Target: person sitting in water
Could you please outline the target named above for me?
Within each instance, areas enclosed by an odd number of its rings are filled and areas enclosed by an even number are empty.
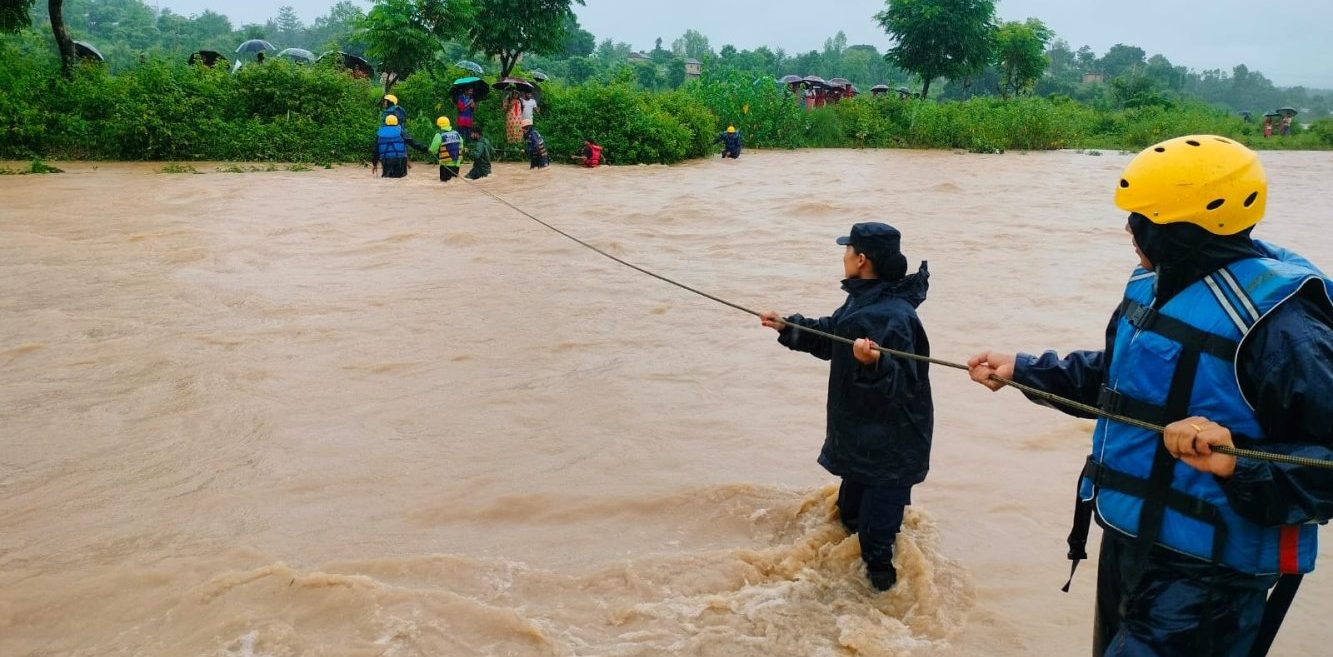
[[[474,124],[471,130],[470,138],[472,142],[471,151],[474,163],[466,178],[470,180],[477,180],[489,176],[492,170],[491,162],[495,154],[495,149],[484,135],[480,126]]]
[[[407,121],[406,113],[404,109],[398,105],[398,100],[396,96],[391,94],[386,94],[382,100],[382,111],[380,117],[382,125],[387,116],[392,115],[396,117],[399,126],[405,126]]]
[[[882,223],[860,223],[836,242],[846,247],[842,257],[846,277],[842,285],[849,298],[830,316],[812,320],[797,314],[783,318],[772,310],[760,313],[762,324],[779,332],[778,342],[791,350],[806,352],[831,363],[828,388],[826,438],[818,461],[826,470],[842,479],[837,501],[839,517],[849,532],[858,533],[862,557],[874,588],[883,591],[892,588],[898,577],[892,561],[895,540],[904,518],[904,507],[910,504],[912,486],[924,481],[928,471],[933,427],[933,406],[927,363],[892,357],[875,349],[879,346],[928,357],[929,341],[915,310],[926,298],[929,275],[924,261],[916,274],[909,275],[899,230]],[[809,328],[854,340],[851,346],[798,329]]]
[[[429,152],[435,154],[438,158],[440,169],[440,178],[441,182],[447,182],[458,176],[461,167],[463,146],[461,134],[453,130],[448,118],[443,116],[436,119],[439,130],[428,148]]]
[[[585,139],[583,148],[580,154],[571,157],[574,161],[587,168],[595,168],[602,164],[603,160],[603,147],[596,143],[590,139]]]
[[[523,127],[525,141],[524,152],[530,159],[530,169],[543,169],[549,165],[549,157],[544,139],[532,124],[531,120],[524,120]]]
[[[375,147],[372,156],[372,175],[376,175],[379,164],[383,162],[383,177],[392,178],[401,178],[407,176],[409,164],[407,150],[408,146],[423,152],[427,150],[426,146],[415,140],[399,125],[397,116],[390,114],[384,118],[384,125],[377,131]]]
[[[723,159],[738,159],[741,153],[742,147],[742,136],[733,125],[728,127],[724,133],[720,134],[714,143],[721,143],[725,146],[722,155]]]

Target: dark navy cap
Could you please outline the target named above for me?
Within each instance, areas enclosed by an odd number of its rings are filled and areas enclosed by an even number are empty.
[[[837,244],[844,246],[850,245],[858,249],[873,249],[895,253],[900,251],[901,241],[901,233],[895,228],[887,224],[876,222],[856,223],[852,228],[848,236],[840,237],[836,240]]]

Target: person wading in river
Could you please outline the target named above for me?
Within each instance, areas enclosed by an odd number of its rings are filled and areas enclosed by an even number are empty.
[[[407,176],[409,166],[407,150],[408,146],[423,152],[427,150],[426,146],[415,140],[400,126],[397,116],[389,114],[383,118],[384,124],[377,132],[375,147],[372,153],[372,175],[376,174],[378,166],[383,163],[383,177],[400,178]]]
[[[915,309],[926,299],[929,275],[924,261],[916,274],[907,275],[907,261],[900,249],[901,235],[895,228],[879,222],[854,225],[849,236],[836,240],[843,247],[844,289],[849,295],[845,303],[830,316],[811,320],[798,314],[783,318],[771,311],[760,313],[763,325],[779,331],[779,344],[831,362],[827,403],[826,437],[818,462],[842,481],[837,500],[840,519],[849,532],[858,533],[862,554],[872,585],[882,591],[892,588],[898,577],[891,558],[913,485],[923,482],[928,471],[933,424],[933,408],[927,363],[892,358],[875,350],[876,345],[928,357],[930,344]],[[856,341],[851,347],[798,329],[793,326],[809,327]]]
[[[1093,641],[1096,657],[1242,657],[1265,654],[1301,576],[1315,567],[1317,524],[1333,519],[1333,477],[1327,470],[1232,457],[1212,450],[1217,445],[1323,459],[1333,457],[1333,283],[1301,256],[1250,238],[1252,229],[1264,215],[1268,182],[1256,154],[1233,141],[1211,135],[1168,140],[1139,154],[1122,174],[1115,202],[1129,214],[1128,226],[1141,266],[1130,275],[1122,303],[1111,317],[1104,350],[1042,355],[983,353],[970,360],[972,379],[994,390],[1002,386],[993,375],[1165,428],[1164,435],[1102,418],[1093,433],[1092,453],[1081,476],[1069,557],[1082,559],[1092,512],[1103,529]]]

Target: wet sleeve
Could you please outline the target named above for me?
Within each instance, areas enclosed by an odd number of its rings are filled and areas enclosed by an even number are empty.
[[[1248,399],[1252,402],[1267,440],[1253,447],[1264,451],[1333,461],[1333,311],[1313,299],[1296,298],[1282,306],[1252,331],[1239,357],[1238,372]],[[1333,520],[1333,471],[1239,458],[1234,475],[1221,483],[1233,508],[1244,517],[1264,525],[1300,524]],[[1236,440],[1245,448],[1242,436]]]
[[[428,147],[428,152],[433,153],[438,153],[441,144],[442,138],[441,134],[437,133],[430,143]]]
[[[866,365],[858,363],[853,375],[853,385],[886,397],[894,397],[907,377],[914,373],[908,361],[882,353],[874,364]],[[916,348],[913,327],[902,321],[894,321],[887,326],[862,332],[882,347],[915,354]]]
[[[404,130],[402,132],[402,136],[407,145],[420,152],[428,152],[427,146],[424,144],[416,140]]]
[[[1039,356],[1021,353],[1017,357],[1014,376],[1015,381],[1068,399],[1090,405],[1097,405],[1109,362],[1108,353],[1109,345],[1113,344],[1120,315],[1118,310],[1112,317],[1106,330],[1106,342],[1108,350],[1095,351],[1089,350],[1074,351],[1063,357],[1050,350]],[[1076,417],[1091,419],[1095,416],[1029,396],[1031,401]]]
[[[778,342],[792,350],[809,353],[823,360],[831,360],[833,342],[827,338],[820,336],[788,326],[779,332]],[[815,319],[806,318],[798,313],[785,318],[786,323],[815,329],[827,333],[832,332],[833,322],[832,316]]]

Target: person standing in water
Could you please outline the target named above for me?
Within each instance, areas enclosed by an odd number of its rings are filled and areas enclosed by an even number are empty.
[[[484,135],[479,125],[474,125],[471,131],[471,139],[473,143],[471,147],[473,166],[465,177],[469,180],[477,180],[489,176],[492,170],[492,160],[495,154],[495,150],[491,143]]]
[[[379,165],[383,163],[383,178],[401,178],[407,175],[409,166],[407,148],[410,147],[423,152],[427,150],[426,146],[414,140],[399,124],[397,116],[391,114],[384,117],[384,125],[377,131],[375,147],[372,156],[372,175],[376,174]]]
[[[738,159],[741,153],[742,147],[742,136],[737,130],[733,124],[726,129],[726,131],[718,136],[714,143],[722,143],[724,147],[722,155],[722,159]]]
[[[907,276],[908,264],[902,252],[900,231],[884,223],[860,223],[836,243],[845,246],[843,261],[847,301],[830,316],[812,320],[798,314],[783,318],[773,310],[761,313],[762,324],[779,332],[778,342],[791,350],[806,352],[831,363],[828,386],[826,436],[818,462],[830,473],[842,479],[837,501],[839,517],[848,531],[859,535],[862,555],[872,585],[881,592],[892,588],[898,577],[893,563],[894,543],[903,522],[905,506],[910,505],[912,487],[924,481],[928,471],[933,427],[933,406],[927,363],[891,357],[875,350],[879,346],[928,357],[929,341],[915,310],[926,298],[929,274],[924,261],[917,273]],[[850,346],[800,330],[796,326],[812,328],[856,341]]]
[[[549,157],[544,139],[530,121],[525,120],[523,126],[525,141],[524,152],[530,159],[530,169],[545,169],[549,164]]]
[[[437,118],[437,126],[439,130],[428,148],[429,152],[437,156],[440,168],[440,181],[448,182],[459,175],[462,162],[462,151],[463,147],[462,138],[458,132],[453,130],[448,118],[442,116]]]
[[[1012,381],[1164,428],[1163,434],[1100,418],[1092,437],[1092,452],[1080,478],[1070,557],[1077,567],[1093,516],[1103,528],[1093,633],[1093,654],[1098,657],[1242,657],[1265,654],[1303,574],[1315,569],[1317,527],[1333,518],[1333,476],[1326,470],[1223,455],[1213,449],[1240,445],[1254,450],[1328,460],[1333,452],[1333,283],[1302,256],[1250,238],[1265,212],[1269,184],[1256,153],[1228,139],[1204,135],[1168,140],[1140,153],[1122,173],[1115,203],[1129,214],[1127,225],[1140,266],[1130,274],[1120,306],[1112,314],[1103,350],[1035,355],[986,352],[970,359],[971,378],[994,391],[1003,386],[991,377]]]

